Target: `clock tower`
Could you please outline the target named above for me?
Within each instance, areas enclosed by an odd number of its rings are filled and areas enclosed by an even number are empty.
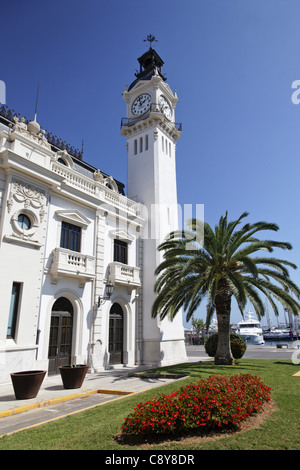
[[[176,176],[176,144],[181,134],[181,124],[175,124],[175,109],[178,101],[177,94],[171,90],[161,70],[164,63],[150,43],[150,48],[138,60],[140,68],[135,79],[123,94],[127,109],[126,116],[121,123],[121,134],[126,137],[128,160],[127,195],[141,205],[141,215],[145,221],[143,232],[140,236],[140,259],[142,279],[142,287],[138,300],[139,304],[136,335],[138,356],[136,361],[141,364],[150,364],[165,365],[186,360],[182,315],[178,314],[172,322],[167,319],[151,318],[151,311],[154,299],[155,270],[162,260],[162,254],[156,249],[171,231],[178,229],[178,214]]]

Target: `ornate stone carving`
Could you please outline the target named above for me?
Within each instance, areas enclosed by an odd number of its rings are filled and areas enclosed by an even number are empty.
[[[117,184],[113,178],[112,176],[105,177],[100,170],[96,170],[94,173],[94,180],[103,184],[110,189],[116,192],[118,192],[118,188]]]
[[[74,163],[72,158],[68,153],[66,149],[62,150],[60,150],[54,153],[51,158],[52,158],[53,161],[57,161],[66,165],[67,167],[72,168],[74,167]]]
[[[101,171],[99,169],[94,172],[94,180],[99,182],[102,183],[104,182],[104,177]]]
[[[24,203],[24,208],[27,209],[31,207],[36,209],[40,209],[39,215],[40,217],[40,222],[42,222],[46,212],[45,206],[46,202],[45,194],[40,190],[29,184],[16,180],[12,182],[10,195],[7,202],[8,212],[10,213],[14,200],[20,203]]]
[[[112,190],[116,192],[118,192],[118,187],[115,181],[112,177],[113,176],[108,176],[110,177],[105,178],[104,182],[105,186]]]
[[[16,116],[14,116],[13,119],[15,123],[12,129],[14,131],[24,132],[27,131],[27,126],[25,122],[25,117],[20,117],[20,119]]]
[[[16,138],[16,133],[20,133],[36,143],[44,146],[51,150],[51,146],[48,141],[46,135],[46,131],[40,128],[39,124],[35,121],[31,121],[27,126],[24,117],[19,117],[15,115],[13,118],[15,124],[13,126],[10,134],[8,140],[12,143]]]

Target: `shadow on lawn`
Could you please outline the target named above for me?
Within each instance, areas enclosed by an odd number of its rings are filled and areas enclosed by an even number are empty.
[[[252,370],[256,371],[265,369],[266,365],[262,364],[260,365],[251,363],[251,361],[244,361],[241,363],[237,360],[235,365],[231,366],[226,365],[222,366],[218,365],[215,365],[213,361],[207,361],[203,362],[201,361],[194,363],[185,363],[159,369],[152,370],[151,372],[154,372],[164,374],[164,373],[181,374],[189,375],[191,377],[196,377],[201,378],[203,375],[206,376],[214,374],[226,373],[237,373]]]

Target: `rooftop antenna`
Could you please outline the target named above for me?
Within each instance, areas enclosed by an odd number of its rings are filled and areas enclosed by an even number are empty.
[[[145,40],[144,38],[144,42],[147,42],[148,41],[150,45],[149,48],[149,50],[152,49],[152,42],[158,42],[154,35],[149,34]]]
[[[27,128],[27,129],[30,133],[35,134],[37,135],[40,131],[40,126],[37,122],[36,120],[37,116],[37,108],[38,100],[39,88],[39,84],[38,84],[36,100],[35,109],[34,120],[29,122]]]
[[[38,96],[39,94],[39,82],[38,84],[37,90],[36,101],[35,108],[34,121],[36,121],[37,113]]]
[[[82,158],[83,156],[83,149],[84,145],[84,141],[82,138],[82,143],[81,154]]]

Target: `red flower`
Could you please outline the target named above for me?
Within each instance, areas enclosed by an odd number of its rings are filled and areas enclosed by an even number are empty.
[[[234,425],[245,419],[251,414],[260,410],[264,402],[270,400],[270,389],[262,383],[261,379],[254,377],[249,374],[239,374],[230,377],[215,375],[180,388],[169,395],[165,394],[150,401],[137,405],[129,416],[125,418],[122,427],[124,433],[145,433],[149,432],[160,433],[172,431],[176,432],[186,429],[200,426],[217,427],[226,427]]]

